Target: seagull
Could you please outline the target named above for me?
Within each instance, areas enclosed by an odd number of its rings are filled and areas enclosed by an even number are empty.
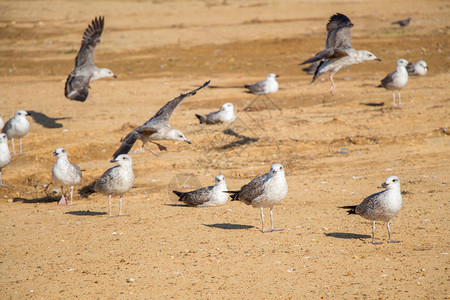
[[[264,95],[277,109],[281,111],[281,108],[277,105],[275,103],[268,95],[269,94],[277,92],[279,88],[278,81],[277,83],[276,78],[280,76],[279,75],[272,73],[271,73],[266,76],[266,79],[252,84],[244,85],[245,86],[243,87],[247,89],[246,93],[247,92],[258,96],[247,106],[248,109],[259,97],[259,96]]]
[[[130,156],[126,154],[120,154],[116,159],[112,159],[111,162],[116,162],[119,164],[109,169],[95,182],[94,187],[94,191],[107,195],[108,195],[109,213],[109,217],[113,217],[111,213],[111,196],[120,196],[119,203],[119,212],[118,216],[129,216],[121,213],[123,195],[131,189],[134,181],[134,174],[132,168],[132,160]]]
[[[228,198],[228,194],[226,194],[227,188],[224,175],[219,174],[215,178],[215,185],[201,188],[190,192],[182,193],[184,192],[173,191],[173,193],[180,197],[179,200],[183,202],[189,206],[204,207],[211,206],[217,206],[224,205]]]
[[[100,43],[100,39],[104,26],[104,17],[96,17],[84,32],[81,47],[75,59],[75,66],[66,81],[65,88],[65,96],[69,99],[84,102],[88,96],[90,86],[89,83],[96,80],[106,77],[112,77],[117,78],[117,76],[110,70],[106,68],[99,68],[95,66],[94,57],[96,46]]]
[[[234,105],[231,103],[226,103],[222,105],[221,110],[213,112],[210,113],[205,116],[203,116],[196,114],[196,116],[199,120],[201,124],[205,123],[206,124],[214,124],[226,122],[233,122],[236,120],[236,116],[234,110]]]
[[[349,18],[342,14],[338,13],[331,17],[327,25],[327,30],[326,49],[318,53],[313,57],[301,63],[300,65],[312,63],[320,61],[311,83],[315,81],[317,77],[325,73],[330,73],[329,77],[331,82],[331,87],[330,92],[333,96],[335,91],[335,86],[332,76],[342,68],[368,61],[375,60],[382,61],[372,53],[365,50],[356,50],[352,48],[350,30],[354,25]]]
[[[275,163],[270,167],[270,172],[255,178],[249,183],[241,187],[240,191],[226,191],[231,194],[232,201],[238,200],[243,202],[248,205],[252,205],[254,207],[259,207],[260,209],[262,224],[262,233],[284,230],[280,229],[274,228],[273,223],[273,206],[279,204],[285,197],[288,191],[288,185],[285,176],[284,168],[281,164]],[[264,220],[263,207],[270,207],[271,228],[268,230],[264,230]]]
[[[72,205],[72,202],[74,185],[76,185],[80,182],[82,178],[82,174],[81,170],[78,166],[74,164],[69,162],[67,153],[64,148],[55,148],[57,149],[53,152],[53,156],[57,156],[57,160],[52,170],[52,180],[57,184],[61,185],[61,191],[62,195],[58,205]],[[68,204],[64,194],[63,187],[66,186],[71,186],[70,199],[70,204]]]
[[[411,17],[407,18],[409,19],[399,20],[391,23],[392,25],[396,25],[397,24],[401,26],[399,27],[404,27],[408,25],[409,25],[410,21],[411,21]]]
[[[16,155],[14,144],[14,138],[19,138],[20,154],[22,154],[22,139],[28,132],[30,128],[30,124],[26,117],[29,113],[23,110],[20,110],[15,113],[14,117],[8,120],[2,129],[2,133],[5,133],[12,142],[12,146],[14,155]]]
[[[422,60],[415,63],[408,63],[406,67],[409,76],[410,75],[426,75],[427,71],[428,71],[428,67],[425,61]]]
[[[2,170],[5,167],[11,162],[11,155],[8,147],[7,136],[5,133],[0,133],[0,187],[7,187],[7,185],[2,184],[1,178]]]
[[[257,95],[266,95],[272,93],[274,93],[278,91],[278,83],[275,78],[279,77],[279,75],[272,73],[271,73],[267,75],[265,80],[259,81],[255,83],[246,85],[244,87],[249,90],[247,92]]]
[[[402,206],[402,198],[400,188],[400,182],[398,176],[389,176],[382,185],[386,190],[370,195],[363,200],[361,204],[354,206],[344,206],[339,208],[349,209],[347,214],[357,214],[368,220],[372,220],[372,244],[383,244],[379,241],[375,241],[375,221],[382,221],[387,222],[387,227],[389,238],[388,243],[397,243],[402,241],[391,240],[390,225],[390,220],[398,214]]]
[[[156,144],[161,151],[167,149],[167,148],[153,141],[156,140],[175,140],[187,142],[188,144],[192,144],[184,135],[181,131],[172,128],[168,123],[169,119],[174,111],[185,98],[195,95],[197,91],[208,85],[210,81],[206,82],[200,87],[186,94],[180,94],[180,96],[170,101],[165,105],[150,119],[140,126],[129,133],[123,140],[121,145],[113,155],[114,158],[121,154],[127,154],[131,149],[137,140],[141,140],[143,143],[142,147],[145,149],[145,143],[150,142]],[[154,155],[159,156],[155,151],[150,150]]]
[[[406,67],[409,62],[404,59],[400,59],[396,61],[397,70],[389,74],[383,79],[381,80],[381,84],[376,87],[383,87],[387,90],[392,90],[393,98],[393,106],[397,106],[395,102],[395,90],[398,90],[398,105],[402,105],[401,101],[400,90],[407,84],[408,80],[408,73]]]

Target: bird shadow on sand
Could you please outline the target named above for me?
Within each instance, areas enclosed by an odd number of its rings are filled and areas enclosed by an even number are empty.
[[[67,214],[79,216],[92,216],[105,215],[108,213],[104,212],[98,212],[86,210],[87,211],[70,211],[65,213]]]
[[[203,225],[212,228],[216,228],[230,230],[243,229],[247,229],[254,228],[254,226],[248,225],[237,224],[225,223],[217,223],[215,224],[201,224]]]
[[[169,203],[167,204],[163,204],[167,206],[178,207],[191,207],[185,204],[181,204]]]
[[[372,107],[380,107],[384,106],[384,102],[380,102],[378,103],[374,102],[370,102],[368,103],[360,103],[360,105],[362,105]]]
[[[253,143],[257,142],[260,138],[253,138],[242,135],[241,135],[237,133],[231,129],[226,129],[222,132],[226,135],[237,137],[239,140],[234,141],[223,146],[218,149],[222,149],[225,150],[227,149],[234,148]]]
[[[55,197],[49,196],[44,196],[46,197],[27,199],[18,197],[13,199],[13,202],[32,203],[46,203],[57,202],[60,200],[61,196],[53,196]]]
[[[330,233],[325,233],[323,234],[327,237],[331,237],[343,239],[362,239],[371,238],[371,236],[369,235],[358,234],[352,233],[333,232],[332,232]]]
[[[38,112],[31,110],[32,111],[27,111],[31,116],[35,122],[41,125],[46,128],[61,128],[64,126],[60,123],[57,123],[56,121],[68,119],[70,119],[73,117],[65,117],[53,118],[46,115],[44,113]]]

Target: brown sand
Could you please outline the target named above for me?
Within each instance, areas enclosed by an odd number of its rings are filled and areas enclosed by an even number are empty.
[[[3,180],[10,188],[0,188],[0,218],[1,228],[0,299],[209,298],[255,299],[290,298],[448,298],[448,231],[449,137],[445,130],[449,124],[449,3],[445,1],[322,1],[207,1],[5,1],[0,3],[0,114],[7,120],[18,109],[32,110],[60,120],[61,128],[46,128],[31,119],[31,130],[23,140],[25,155],[15,157],[3,171]],[[161,142],[169,148],[157,158],[148,152],[133,154],[136,187],[124,196],[124,211],[132,217],[107,218],[107,196],[95,194],[84,200],[77,192],[73,207],[58,207],[54,184],[45,192],[55,160],[51,155],[56,147],[66,147],[70,159],[84,170],[81,187],[86,186],[112,165],[108,162],[123,136],[152,116],[167,101],[210,79],[217,86],[237,86],[263,79],[270,71],[279,74],[280,91],[271,98],[282,108],[282,114],[269,103],[259,99],[253,112],[242,111],[254,97],[237,88],[206,89],[182,103],[171,118],[172,127],[181,129],[194,144]],[[259,211],[242,203],[231,202],[222,207],[201,209],[179,206],[171,189],[188,190],[212,184],[217,173],[225,174],[229,189],[237,189],[254,177],[267,172],[274,161],[285,164],[290,191],[282,204],[275,208],[275,225],[286,230],[262,235]],[[310,86],[311,76],[303,74],[298,64],[323,48],[326,22],[335,11],[347,14],[355,25],[352,31],[354,48],[372,50],[383,62],[369,62],[340,71],[335,77],[336,97],[330,97],[327,75]],[[120,78],[92,82],[91,94],[95,102],[80,103],[63,98],[63,88],[87,24],[97,15],[106,15],[105,31],[96,54],[96,65],[110,67]],[[349,215],[337,206],[356,204],[375,191],[389,174],[401,178],[404,206],[391,227],[393,237],[404,243],[371,245],[371,221]],[[411,61],[426,60],[430,69],[426,76],[412,77],[402,94],[405,107],[392,108],[391,92],[374,88],[388,72],[394,71],[398,57]],[[194,115],[218,109],[225,101],[236,104],[240,118],[233,125],[200,126]],[[258,141],[246,142],[222,132],[227,128]],[[412,16],[412,23],[401,30],[390,22]],[[387,241],[385,223],[377,226],[377,239]],[[118,199],[114,197],[113,210],[118,212]]]

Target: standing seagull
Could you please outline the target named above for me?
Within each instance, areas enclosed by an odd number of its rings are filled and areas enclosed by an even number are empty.
[[[172,128],[168,123],[169,119],[174,111],[185,98],[195,95],[197,91],[208,85],[210,81],[206,82],[200,87],[186,94],[182,94],[178,97],[170,101],[165,105],[150,119],[140,126],[129,133],[123,140],[121,145],[113,155],[114,158],[121,154],[127,154],[131,149],[137,140],[141,140],[143,143],[142,147],[145,149],[145,143],[150,142],[156,144],[161,151],[167,149],[167,148],[153,141],[156,140],[175,140],[184,141],[190,144],[191,143],[184,135],[181,131]],[[157,152],[150,151],[157,156],[158,156]]]
[[[395,102],[395,90],[398,90],[398,105],[402,105],[401,101],[400,90],[407,84],[409,76],[406,67],[409,62],[404,59],[400,59],[396,61],[397,70],[389,74],[383,79],[381,80],[381,84],[376,87],[383,87],[387,90],[392,90],[393,98],[393,106],[397,106]]]
[[[382,185],[386,190],[371,195],[364,199],[361,204],[354,206],[344,206],[339,208],[349,209],[347,214],[356,214],[361,216],[366,219],[372,220],[372,244],[380,244],[383,242],[375,241],[375,221],[382,221],[387,222],[387,226],[389,238],[388,243],[397,243],[402,241],[391,240],[390,225],[390,220],[398,214],[402,206],[402,198],[400,188],[400,182],[398,176],[389,176]]]
[[[115,159],[111,160],[111,162],[116,162],[119,164],[109,169],[95,182],[94,187],[94,191],[102,193],[108,195],[109,213],[109,217],[113,217],[111,213],[111,196],[120,196],[119,203],[119,212],[118,216],[128,216],[121,213],[122,201],[123,195],[131,189],[134,181],[134,174],[132,168],[132,160],[130,156],[126,154],[121,154]]]
[[[271,166],[270,172],[255,178],[249,183],[241,187],[240,191],[227,191],[231,194],[232,201],[238,200],[244,202],[245,204],[260,208],[262,224],[262,233],[283,230],[274,228],[273,223],[273,206],[279,204],[285,197],[288,191],[288,185],[285,176],[284,167],[280,164],[276,163]],[[270,207],[271,229],[267,230],[264,229],[264,220],[263,207]]]
[[[208,206],[217,206],[224,205],[228,199],[228,195],[226,194],[227,188],[224,175],[217,175],[215,178],[215,185],[201,188],[193,191],[184,193],[176,191],[173,191],[173,193],[180,197],[178,201],[182,201],[189,206],[205,207]]]
[[[196,116],[199,120],[201,124],[205,123],[206,124],[214,124],[226,122],[233,122],[236,120],[236,116],[234,110],[234,105],[231,103],[226,103],[222,106],[221,110],[213,112],[210,113],[205,116],[203,116],[196,114]]]
[[[104,17],[96,17],[84,32],[81,47],[75,59],[75,66],[66,81],[65,88],[65,96],[69,99],[84,102],[88,96],[90,86],[89,83],[96,80],[106,77],[112,77],[117,78],[117,76],[110,70],[106,68],[99,68],[95,66],[94,57],[96,46],[100,43],[100,39],[104,26]]]
[[[408,72],[408,75],[426,75],[427,71],[428,71],[428,67],[425,61],[422,60],[415,63],[408,63],[407,67],[406,68]]]
[[[6,134],[2,133],[0,133],[0,187],[7,187],[7,185],[2,184],[1,176],[2,174],[2,169],[8,165],[10,163],[11,159],[11,155],[8,146],[7,138]]]
[[[409,25],[410,21],[411,21],[411,17],[407,18],[409,19],[400,20],[390,23],[393,25],[397,25],[397,24],[401,26],[399,27],[404,27],[408,25]]]
[[[69,162],[67,153],[64,148],[56,148],[52,156],[57,156],[57,160],[52,170],[52,180],[56,183],[61,185],[61,193],[62,195],[58,205],[72,205],[73,192],[74,186],[80,182],[82,178],[82,173],[80,168],[76,165]],[[68,204],[64,194],[63,187],[66,186],[71,186],[70,199],[70,204]]]
[[[20,154],[22,154],[22,139],[28,132],[30,128],[30,123],[25,117],[30,114],[23,110],[20,110],[15,113],[14,117],[8,120],[2,129],[2,133],[5,133],[12,142],[12,146],[14,155],[16,154],[15,149],[14,142],[14,138],[19,138]]]
[[[382,61],[370,52],[365,50],[356,50],[352,48],[350,30],[354,25],[349,18],[342,14],[338,13],[331,17],[326,27],[327,31],[326,49],[318,53],[313,57],[301,63],[300,65],[312,63],[320,61],[311,83],[315,81],[318,76],[325,73],[330,73],[329,77],[331,82],[331,87],[330,92],[334,96],[335,86],[332,76],[342,68],[368,61],[375,60]]]

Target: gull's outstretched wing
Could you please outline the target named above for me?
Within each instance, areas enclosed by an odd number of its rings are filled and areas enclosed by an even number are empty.
[[[332,16],[331,16],[329,21],[326,27],[328,32],[325,46],[327,49],[332,48],[338,48],[343,49],[352,48],[351,39],[351,35],[350,30],[354,25],[347,16],[342,14],[338,13]]]
[[[156,121],[164,121],[167,123],[173,112],[184,99],[191,96],[195,95],[197,91],[207,86],[210,82],[211,81],[206,81],[203,85],[196,89],[192,91],[185,94],[181,94],[177,97],[170,101],[165,105],[149,120],[145,123],[144,122],[144,126]]]

